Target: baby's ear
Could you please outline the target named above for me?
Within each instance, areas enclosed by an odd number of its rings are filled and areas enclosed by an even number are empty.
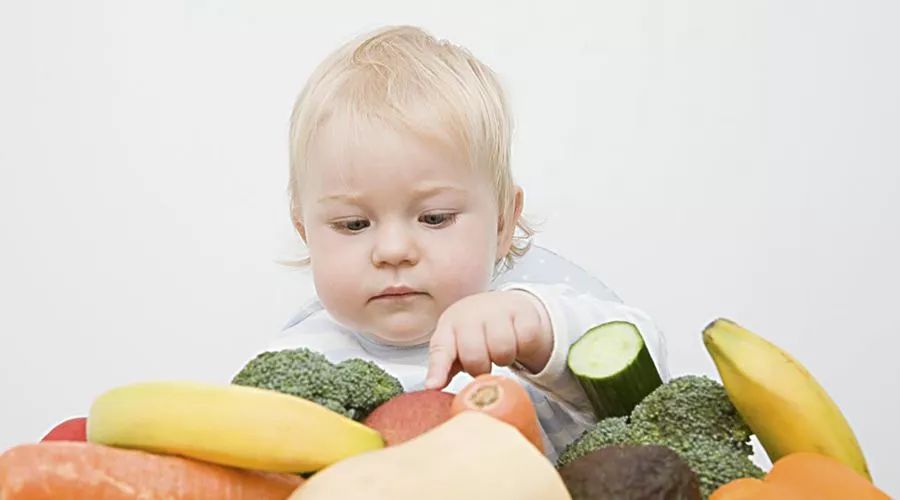
[[[306,244],[306,236],[305,227],[301,219],[299,209],[295,206],[291,211],[291,219],[294,227],[304,242]]]
[[[509,253],[512,243],[516,227],[522,213],[524,204],[524,191],[520,186],[514,185],[514,195],[510,205],[507,208],[505,216],[501,216],[498,220],[498,258],[502,259]]]

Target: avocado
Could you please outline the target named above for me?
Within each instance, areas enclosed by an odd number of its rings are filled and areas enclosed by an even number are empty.
[[[560,468],[559,472],[573,500],[701,500],[697,476],[674,451],[664,446],[652,445],[629,445],[604,447],[583,456]]]

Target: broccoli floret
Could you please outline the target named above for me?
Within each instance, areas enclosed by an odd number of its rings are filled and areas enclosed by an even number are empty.
[[[734,480],[746,477],[761,478],[765,475],[764,471],[752,462],[748,455],[737,451],[723,442],[704,436],[694,436],[691,444],[683,447],[668,446],[680,455],[697,474],[702,495],[706,498],[719,487]]]
[[[714,380],[701,376],[687,375],[672,380],[668,383],[660,386],[636,405],[631,414],[631,423],[641,428],[639,432],[650,440],[669,439],[689,435],[702,435],[729,443],[742,453],[749,455],[752,451],[749,441],[752,432],[740,416],[728,397],[723,387]]]
[[[575,460],[594,451],[608,446],[628,444],[633,443],[628,433],[627,417],[612,417],[601,420],[594,426],[586,431],[577,439],[568,445],[558,457],[558,467],[562,467]]]
[[[660,386],[635,407],[630,416],[603,419],[567,446],[558,459],[559,468],[601,447],[626,444],[646,444],[667,446],[679,454],[697,474],[704,498],[723,484],[742,477],[762,477],[765,473],[749,459],[753,449],[749,443],[751,432],[728,399],[723,387],[713,380],[698,376],[683,376]]]
[[[263,352],[247,363],[232,380],[233,384],[249,386],[273,390],[312,400],[326,400],[334,394],[333,382],[337,369],[322,354],[306,349]]]
[[[353,414],[350,418],[362,419],[377,407],[397,394],[403,392],[403,388],[399,381],[372,362],[356,358],[341,361],[336,367],[337,377],[341,386],[346,393],[346,405]]]
[[[261,353],[247,363],[233,379],[232,384],[268,389],[304,398],[350,418],[361,420],[376,407],[404,391],[398,380],[373,363],[359,359],[350,359],[334,365],[324,355],[306,348],[299,348]]]

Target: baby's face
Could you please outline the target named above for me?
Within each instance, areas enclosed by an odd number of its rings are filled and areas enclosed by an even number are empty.
[[[337,321],[350,328],[394,344],[411,344],[427,341],[443,311],[460,298],[487,290],[498,253],[498,209],[495,195],[486,173],[471,169],[445,149],[389,129],[373,128],[350,148],[337,127],[326,127],[311,146],[302,195],[302,224],[308,246],[316,289],[324,306]]]

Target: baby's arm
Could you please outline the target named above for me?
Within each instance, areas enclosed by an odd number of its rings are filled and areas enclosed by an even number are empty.
[[[589,294],[579,293],[562,284],[506,283],[500,290],[521,290],[530,293],[539,299],[548,313],[553,337],[553,345],[549,360],[541,371],[534,373],[518,363],[512,365],[512,370],[548,396],[548,400],[557,402],[560,409],[579,414],[572,416],[580,420],[591,418],[591,407],[583,390],[566,364],[569,347],[593,326],[610,321],[619,320],[631,322],[638,328],[664,381],[668,379],[665,345],[663,335],[648,316],[639,310],[614,301],[600,299]]]

